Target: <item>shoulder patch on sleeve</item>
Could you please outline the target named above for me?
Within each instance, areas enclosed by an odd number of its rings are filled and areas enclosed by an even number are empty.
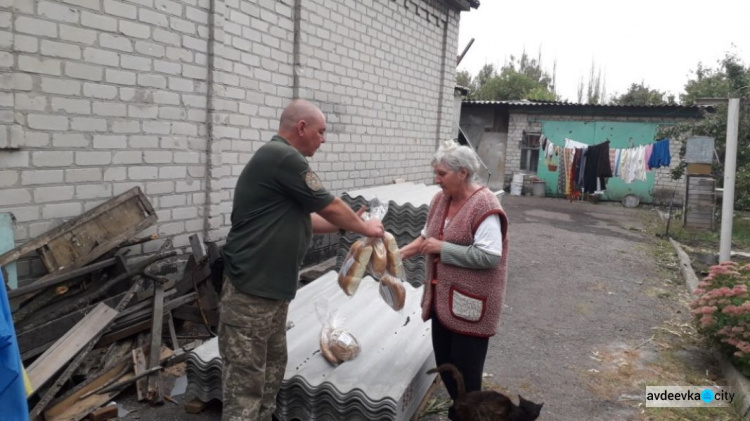
[[[315,172],[309,169],[303,173],[304,179],[307,186],[313,191],[318,191],[322,189],[322,183],[320,179]]]

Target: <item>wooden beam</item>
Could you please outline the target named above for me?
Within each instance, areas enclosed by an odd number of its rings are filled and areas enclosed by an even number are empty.
[[[146,357],[143,351],[143,348],[137,348],[132,351],[132,355],[134,366],[134,372],[137,377],[147,369],[147,364]],[[141,378],[136,382],[137,396],[138,401],[142,401],[146,399],[148,380],[144,378]]]
[[[0,256],[0,266],[4,266],[9,263],[32,251],[36,250],[44,246],[73,228],[87,223],[96,217],[106,213],[111,210],[134,197],[141,196],[145,199],[141,192],[139,187],[135,187],[122,194],[59,226],[29,241],[24,244],[9,251]],[[150,214],[147,220],[153,216],[153,220],[149,224],[155,222],[156,216],[150,204],[146,199],[144,205],[147,205],[147,214]],[[94,260],[97,256],[87,261]]]
[[[149,329],[152,323],[150,319],[145,319],[134,324],[126,326],[121,326],[115,325],[111,331],[102,337],[97,345],[97,347],[105,346],[111,343]],[[195,295],[192,293],[187,296],[178,298],[165,304],[165,312],[185,303],[195,299]],[[149,310],[147,315],[151,315],[151,311]]]
[[[99,395],[93,394],[83,399],[80,398],[86,394],[99,389],[116,376],[124,367],[127,368],[129,362],[125,361],[110,368],[84,387],[79,389],[62,400],[57,402],[44,412],[45,421],[71,420],[77,418],[70,415],[82,412],[87,408],[96,408],[108,402],[115,396],[117,392],[104,395]],[[134,375],[131,373],[127,373],[120,378],[128,378]],[[88,412],[83,414],[84,417]]]
[[[33,390],[36,391],[48,381],[65,365],[76,356],[90,340],[102,332],[117,315],[117,311],[101,302],[97,307],[56,342],[29,367],[27,371]]]
[[[104,269],[115,264],[117,259],[112,258],[100,262],[94,263],[85,267],[68,271],[63,273],[56,272],[45,277],[47,279],[40,282],[38,281],[30,285],[13,290],[8,292],[8,297],[9,299],[52,286],[98,270]]]
[[[164,312],[164,290],[163,285],[156,282],[154,288],[153,313],[151,331],[151,347],[149,361],[149,367],[154,367],[158,365],[159,357],[159,352],[162,340],[162,331]],[[155,403],[163,403],[161,378],[159,373],[155,373],[148,377],[148,399]]]
[[[177,337],[176,332],[173,315],[172,316],[172,311],[169,311],[168,314],[168,319],[167,319],[170,338],[173,350],[174,349],[178,349],[179,347],[179,343]]]
[[[104,330],[108,328],[114,319],[114,317],[107,322],[102,323],[98,333],[91,338],[83,349],[73,361],[69,363],[65,370],[49,388],[30,412],[29,419],[36,419],[53,399],[62,386],[67,382],[86,357],[91,350],[100,339]],[[134,282],[130,289],[114,309],[116,315],[130,302],[139,286],[139,282]]]

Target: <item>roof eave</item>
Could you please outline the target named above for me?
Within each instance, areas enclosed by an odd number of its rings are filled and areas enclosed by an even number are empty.
[[[442,0],[443,2],[452,7],[461,11],[470,11],[472,7],[475,9],[479,7],[479,0]]]
[[[683,106],[607,106],[585,105],[533,105],[509,104],[500,102],[493,104],[480,104],[464,101],[463,106],[478,107],[489,107],[506,110],[508,113],[521,112],[528,114],[556,114],[580,116],[588,115],[609,116],[653,117],[692,118],[702,118],[705,113],[710,113],[714,111],[713,107]]]

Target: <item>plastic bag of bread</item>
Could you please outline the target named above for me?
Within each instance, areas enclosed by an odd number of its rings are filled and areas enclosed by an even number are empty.
[[[319,319],[323,325],[320,337],[320,347],[321,353],[326,360],[334,366],[346,361],[350,361],[359,355],[361,348],[356,338],[349,332],[343,328],[345,318],[341,316],[335,311],[330,311],[327,300],[321,299],[316,302],[316,311]]]
[[[353,243],[343,263],[338,276],[338,283],[347,296],[351,296],[357,291],[359,284],[364,274],[371,257],[373,249],[372,246],[365,244],[365,240],[361,239]]]
[[[386,304],[396,311],[400,311],[404,308],[406,296],[406,290],[401,279],[394,277],[389,274],[385,274],[380,280],[379,292]]]
[[[399,247],[393,234],[386,232],[383,241],[386,251],[386,270],[390,275],[404,281],[404,269]]]
[[[387,250],[384,242],[379,238],[367,238],[364,242],[365,245],[372,247],[372,253],[367,268],[370,274],[375,278],[379,279],[387,273]]]

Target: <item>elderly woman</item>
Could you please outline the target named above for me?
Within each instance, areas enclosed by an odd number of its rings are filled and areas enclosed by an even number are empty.
[[[490,336],[494,335],[498,327],[505,286],[507,262],[507,218],[495,195],[485,187],[475,184],[474,177],[479,165],[478,157],[470,147],[447,141],[439,148],[432,161],[436,184],[443,188],[432,200],[426,225],[419,237],[400,250],[404,259],[420,254],[426,255],[427,275],[422,302],[422,316],[424,320],[432,319],[432,340],[437,364],[453,363],[464,375],[467,392],[481,390],[482,374]],[[456,399],[456,385],[450,373],[440,373],[451,398]],[[448,417],[453,420],[455,416],[452,406]]]

